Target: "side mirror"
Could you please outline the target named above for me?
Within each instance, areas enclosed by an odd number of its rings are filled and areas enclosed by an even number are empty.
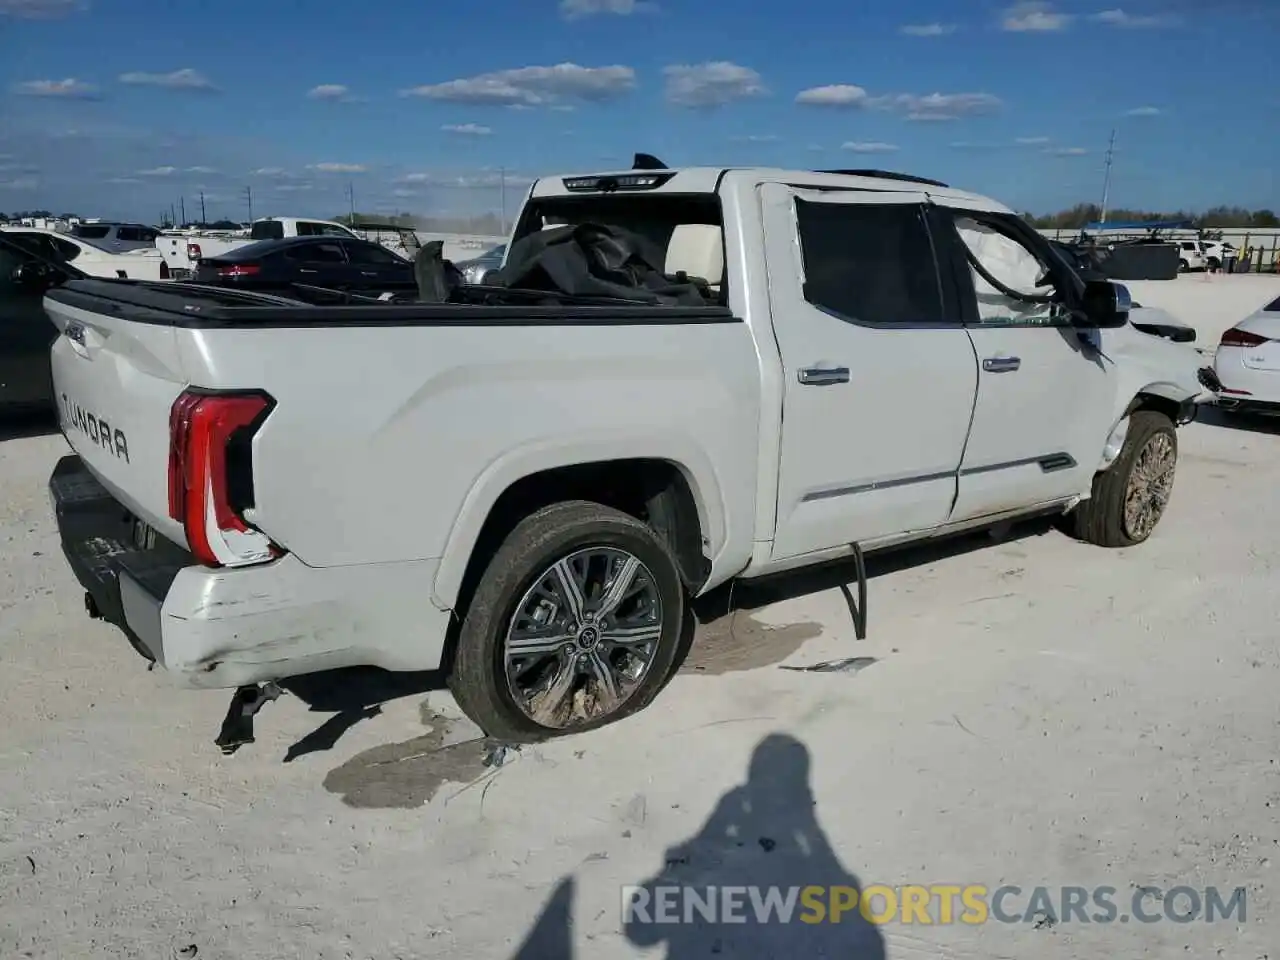
[[[25,261],[17,265],[11,273],[11,280],[17,286],[25,288],[39,288],[46,287],[52,284],[54,277],[52,269],[42,262]]]
[[[1081,308],[1074,314],[1074,325],[1084,329],[1105,329],[1123,327],[1128,323],[1132,302],[1130,292],[1125,285],[1106,280],[1086,280]]]

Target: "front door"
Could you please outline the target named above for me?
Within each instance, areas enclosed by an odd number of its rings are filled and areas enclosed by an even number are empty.
[[[953,271],[965,292],[968,327],[979,362],[977,400],[959,479],[959,493],[951,520],[961,521],[1023,508],[1088,492],[1110,432],[1117,382],[1112,361],[1097,348],[1098,332],[1073,328],[1059,291],[1072,283],[1067,265],[1052,255],[1049,245],[1008,213],[950,208],[941,199],[935,210],[935,235],[952,228],[941,247],[954,258]]]
[[[977,362],[954,301],[954,290],[939,279],[925,213],[925,195],[918,192],[813,191],[768,183],[761,187],[770,308],[782,365],[782,431],[773,559],[780,560],[935,527],[946,520],[957,491],[957,476],[975,399]]]

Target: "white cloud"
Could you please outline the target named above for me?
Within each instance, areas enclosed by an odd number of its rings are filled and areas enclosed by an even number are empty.
[[[442,131],[462,136],[475,137],[483,137],[491,135],[493,131],[491,127],[472,123],[464,124],[446,124],[441,127]]]
[[[1031,136],[1029,137],[1020,137],[1015,139],[1015,143],[1019,145],[1042,145],[1050,143],[1050,138],[1046,136]]]
[[[219,171],[214,168],[206,166],[194,166],[186,168],[186,173],[209,175],[217,174]]]
[[[454,175],[426,172],[409,173],[398,178],[395,183],[402,185],[447,188],[497,188],[505,184],[507,188],[526,187],[532,183],[534,178],[519,173],[481,170],[472,174]]]
[[[1050,155],[1060,157],[1073,157],[1086,155],[1090,152],[1086,148],[1078,147],[1059,147],[1055,148],[1047,148],[1044,152]]]
[[[99,93],[97,87],[74,78],[67,78],[60,80],[47,79],[27,81],[17,85],[17,92],[29,96],[71,99],[95,99]]]
[[[1176,25],[1179,21],[1176,17],[1165,15],[1137,15],[1131,14],[1120,8],[1116,8],[1099,12],[1089,16],[1092,21],[1120,28],[1139,29],[1157,28]]]
[[[336,162],[323,162],[309,165],[309,168],[323,173],[362,173],[368,171],[365,165],[359,164]]]
[[[926,37],[946,36],[957,31],[956,25],[933,22],[924,24],[910,24],[902,26],[899,32],[907,36]]]
[[[312,190],[312,185],[308,183],[280,183],[271,185],[270,190],[283,193],[304,192]]]
[[[941,121],[958,119],[965,116],[988,114],[997,110],[1002,106],[1002,101],[994,95],[985,93],[962,93],[950,94],[934,93],[926,95],[901,94],[878,99],[883,102],[877,104],[905,113],[907,119],[914,121]]]
[[[1050,3],[1037,0],[1028,0],[1014,4],[1005,10],[1001,22],[1002,29],[1009,32],[1055,32],[1067,29],[1072,19],[1071,15],[1059,12]]]
[[[622,16],[628,16],[657,9],[657,4],[641,0],[560,0],[559,7],[562,16],[569,21],[600,14]]]
[[[722,106],[734,101],[765,95],[767,91],[759,73],[750,68],[726,61],[717,61],[693,65],[671,65],[662,69],[666,80],[665,95],[668,102],[677,106],[701,108]]]
[[[590,102],[603,102],[619,98],[636,87],[635,70],[626,66],[585,67],[572,63],[562,63],[551,66],[533,66],[487,73],[437,84],[424,85],[401,91],[402,96],[487,106],[548,106],[564,100],[580,100]]]
[[[178,90],[211,92],[217,89],[208,78],[192,68],[185,68],[166,73],[131,72],[120,75],[119,80],[122,84],[138,86],[150,86]]]
[[[796,103],[814,106],[842,108],[863,108],[871,105],[871,99],[867,91],[860,86],[845,84],[838,84],[811,88],[801,91],[795,98]]]
[[[356,98],[350,97],[349,88],[344,85],[336,84],[322,84],[314,87],[308,91],[307,97],[311,99],[332,102],[351,102]]]
[[[874,109],[894,111],[904,114],[909,121],[941,121],[958,119],[965,116],[991,113],[1002,107],[1002,101],[993,95],[985,93],[959,93],[951,94],[935,93],[926,95],[908,94],[871,95],[861,86],[840,84],[811,88],[800,92],[796,97],[796,103],[814,106],[845,109]]]
[[[0,0],[0,15],[13,17],[19,19],[55,19],[88,9],[88,4],[83,0]]]
[[[170,165],[167,165],[138,171],[136,176],[143,177],[166,177],[171,176],[177,172],[177,168]]]
[[[1128,110],[1126,115],[1132,117],[1150,117],[1163,115],[1164,111],[1160,108],[1153,106],[1141,106]]]
[[[20,177],[8,180],[0,180],[0,190],[25,191],[34,190],[39,187],[39,180],[34,177]]]
[[[874,154],[895,152],[899,150],[898,145],[875,141],[850,141],[842,144],[841,149],[858,154]]]
[[[144,181],[136,177],[115,177],[107,180],[108,183],[120,185],[135,185],[143,183]]]
[[[757,143],[755,144],[777,142],[780,138],[775,135],[747,135],[743,136],[737,136],[732,138],[733,142],[748,143]]]

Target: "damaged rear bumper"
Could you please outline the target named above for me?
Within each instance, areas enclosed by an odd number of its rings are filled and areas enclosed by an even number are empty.
[[[120,629],[139,653],[163,667],[180,685],[226,689],[340,667],[370,665],[392,670],[429,670],[439,668],[450,614],[428,601],[438,562],[430,561],[320,568],[308,567],[291,554],[267,564],[235,569],[216,569],[198,565],[187,551],[157,535],[139,536],[137,520],[94,478],[77,455],[60,459],[50,479],[50,493],[65,557],[85,592],[88,611]]]

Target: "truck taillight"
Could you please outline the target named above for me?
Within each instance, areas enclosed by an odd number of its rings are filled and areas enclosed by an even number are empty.
[[[188,243],[186,247],[187,255],[188,259],[192,261],[199,261],[202,257],[202,253],[200,245],[196,243]]]
[[[201,563],[210,566],[236,566],[265,561],[283,553],[267,536],[246,523],[244,512],[253,506],[251,447],[253,435],[274,406],[273,399],[263,392],[237,392],[223,393],[186,391],[176,399],[171,409],[168,484],[169,516],[182,523],[190,551]]]
[[[1230,328],[1221,335],[1220,346],[1241,347],[1247,348],[1256,347],[1268,342],[1268,338],[1254,333],[1236,328]]]

